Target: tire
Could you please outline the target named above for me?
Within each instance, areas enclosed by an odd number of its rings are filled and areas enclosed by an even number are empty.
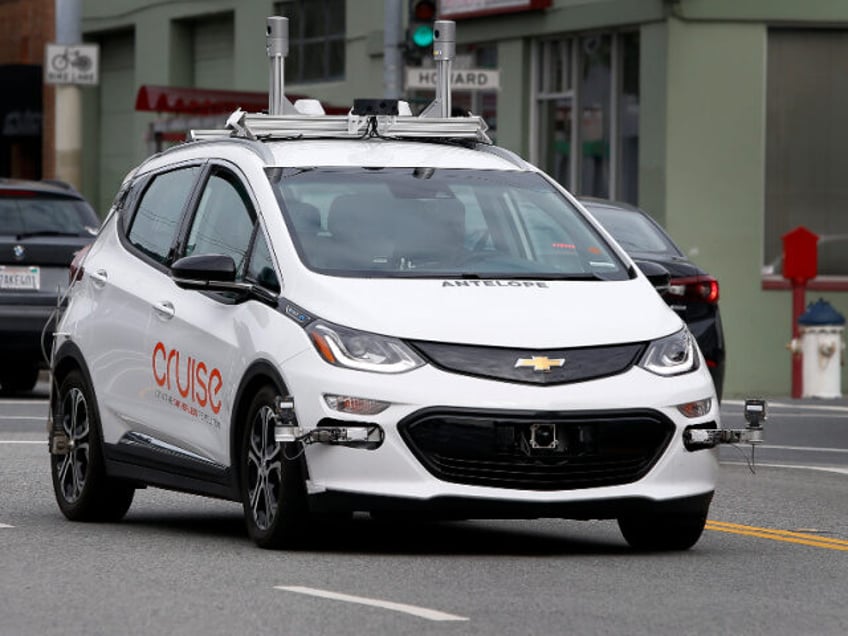
[[[5,369],[0,372],[0,394],[12,394],[28,392],[34,388],[38,381],[39,369],[37,366],[29,366],[25,364],[13,369]]]
[[[624,538],[631,547],[640,551],[681,551],[689,549],[697,543],[705,527],[707,516],[707,511],[701,513],[685,513],[675,514],[671,513],[653,514],[649,512],[641,516],[634,516],[622,517],[618,519],[618,524]]]
[[[293,549],[301,546],[308,533],[308,515],[303,464],[297,456],[301,444],[284,444],[274,441],[274,399],[280,393],[269,385],[260,389],[252,400],[244,427],[239,455],[241,494],[248,534],[259,547],[267,549]]]
[[[71,521],[117,521],[124,517],[132,502],[135,488],[127,483],[107,476],[103,456],[101,428],[96,404],[91,390],[79,371],[72,371],[63,380],[54,399],[54,429],[67,435],[69,449],[66,454],[51,454],[51,472],[55,498],[62,513]]]

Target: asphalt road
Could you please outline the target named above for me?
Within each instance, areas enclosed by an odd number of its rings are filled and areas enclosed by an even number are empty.
[[[848,415],[840,404],[771,404],[766,443],[758,451],[753,473],[740,453],[728,447],[707,531],[692,551],[672,554],[640,554],[629,551],[614,522],[504,521],[402,525],[377,523],[364,516],[329,530],[321,546],[302,552],[259,551],[246,537],[239,505],[152,489],[140,491],[124,522],[117,524],[76,524],[65,521],[52,499],[44,430],[45,394],[26,400],[0,401],[0,634],[443,634],[848,634],[848,461]],[[741,426],[741,404],[724,404],[725,426]]]

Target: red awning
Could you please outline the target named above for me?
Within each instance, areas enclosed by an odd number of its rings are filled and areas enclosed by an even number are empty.
[[[229,113],[240,107],[246,111],[259,111],[268,107],[268,93],[221,90],[144,85],[139,88],[134,109],[140,111],[176,113],[199,115]]]
[[[139,89],[134,110],[139,111],[196,115],[209,115],[229,113],[239,108],[248,112],[260,112],[268,108],[268,92],[239,91],[148,85],[143,85]],[[329,114],[346,114],[349,109],[325,105],[325,111]],[[288,99],[292,102],[304,96],[287,95]]]

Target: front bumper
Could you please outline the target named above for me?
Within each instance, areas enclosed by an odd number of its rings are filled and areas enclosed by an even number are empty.
[[[379,426],[382,441],[367,450],[336,444],[310,444],[305,449],[308,473],[307,489],[315,503],[346,501],[353,510],[398,506],[451,510],[458,503],[461,509],[481,508],[487,517],[514,516],[545,516],[618,516],[610,511],[706,496],[714,491],[719,470],[714,449],[691,451],[684,448],[684,430],[690,425],[721,426],[710,376],[703,363],[698,371],[675,377],[660,377],[636,367],[618,376],[559,386],[529,386],[465,376],[427,366],[400,375],[380,375],[331,367],[308,350],[284,364],[284,380],[295,401],[296,420],[302,431],[315,428],[320,421]],[[551,424],[565,442],[557,450],[548,437],[528,453],[521,450],[523,440],[515,440],[506,456],[494,457],[506,449],[493,440],[537,424]],[[323,398],[324,393],[387,401],[391,406],[377,415],[363,417],[332,411]],[[710,411],[697,418],[684,418],[676,405],[712,397]],[[578,439],[580,435],[591,437],[610,425],[618,431],[598,447]],[[429,430],[417,437],[409,432],[437,420],[436,428],[459,423],[461,430]],[[606,460],[629,464],[604,473]],[[638,442],[646,430],[649,443]],[[489,444],[480,457],[474,451]],[[517,462],[525,464],[507,475]]]
[[[355,511],[366,511],[381,517],[392,518],[441,520],[496,519],[529,519],[552,518],[583,520],[598,519],[612,519],[627,516],[664,515],[698,515],[706,512],[714,495],[712,491],[698,495],[661,501],[656,501],[647,497],[600,498],[593,500],[538,502],[530,500],[506,499],[490,499],[470,497],[440,496],[425,500],[397,497],[375,496],[339,491],[326,491],[310,497],[310,511],[320,513],[329,513]]]

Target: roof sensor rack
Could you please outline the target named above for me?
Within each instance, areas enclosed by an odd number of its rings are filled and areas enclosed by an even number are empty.
[[[473,115],[452,117],[450,86],[451,65],[455,55],[455,22],[439,20],[434,22],[434,56],[437,74],[436,97],[417,117],[413,116],[407,102],[391,99],[355,99],[353,107],[347,116],[326,115],[317,100],[299,100],[293,104],[284,95],[284,59],[289,52],[288,18],[274,16],[267,19],[266,46],[270,68],[269,104],[268,113],[247,113],[239,109],[230,115],[224,129],[204,130],[193,130],[188,134],[191,140],[216,139],[235,137],[257,140],[317,138],[345,138],[350,139],[374,137],[401,139],[444,139],[469,140],[492,144],[486,133],[488,127],[482,117]]]

